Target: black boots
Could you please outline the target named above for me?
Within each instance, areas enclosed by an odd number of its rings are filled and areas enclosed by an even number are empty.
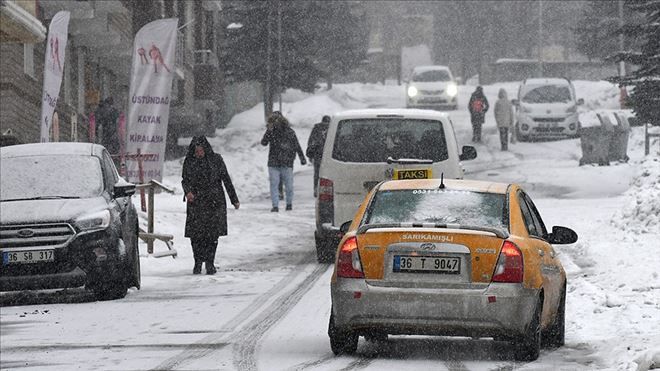
[[[196,260],[194,266],[193,270],[193,274],[198,275],[196,274],[201,274],[202,263],[197,261]]]
[[[205,264],[206,266],[206,271],[207,275],[214,275],[217,271],[212,261],[210,262],[207,261]]]

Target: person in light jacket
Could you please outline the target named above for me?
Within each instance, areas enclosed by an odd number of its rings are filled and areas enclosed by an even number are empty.
[[[506,91],[503,89],[499,89],[498,98],[495,104],[494,110],[494,114],[497,126],[499,130],[501,146],[501,150],[504,151],[508,150],[508,135],[510,128],[513,132],[513,114],[512,105],[508,98]]]

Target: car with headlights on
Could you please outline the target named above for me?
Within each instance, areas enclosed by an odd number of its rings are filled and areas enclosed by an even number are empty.
[[[406,87],[406,108],[423,108],[443,110],[456,110],[458,105],[457,99],[458,91],[458,87],[449,68],[446,66],[418,66],[414,68]]]
[[[571,137],[577,137],[580,126],[578,118],[577,107],[585,103],[583,99],[576,99],[575,88],[570,80],[557,78],[531,78],[523,81],[518,90],[518,98],[513,102],[516,107],[515,124],[515,133],[519,141],[544,138],[553,139]]]
[[[339,228],[343,222],[352,218],[361,202],[373,186],[386,179],[450,178],[463,178],[462,162],[476,158],[476,149],[471,146],[459,147],[451,118],[447,113],[428,110],[406,109],[361,109],[341,112],[333,116],[329,125],[319,172],[318,196],[316,200],[316,226],[315,235],[317,258],[320,263],[331,263],[341,235]]]
[[[135,193],[135,185],[127,182],[120,177],[107,150],[103,146],[87,143],[35,143],[0,148],[0,253],[2,257],[0,272],[0,291],[13,291],[70,288],[84,286],[94,292],[100,300],[123,298],[129,287],[140,287],[140,266],[138,246],[138,217],[130,197]]]
[[[426,335],[487,337],[510,342],[516,359],[532,360],[537,358],[542,344],[559,347],[564,343],[566,275],[552,244],[568,244],[576,242],[577,234],[569,228],[556,226],[549,232],[529,195],[519,185],[466,180],[425,179],[389,181],[378,184],[362,203],[353,220],[341,226],[346,232],[339,246],[331,282],[332,305],[328,331],[332,350],[335,354],[352,353],[357,350],[359,335],[369,340],[384,340],[389,335]]]

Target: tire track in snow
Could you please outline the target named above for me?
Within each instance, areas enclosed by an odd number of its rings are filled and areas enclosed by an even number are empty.
[[[372,358],[366,358],[362,357],[355,360],[350,363],[345,367],[339,370],[342,371],[359,370],[367,367],[372,363],[374,359]]]
[[[289,370],[294,371],[301,371],[321,365],[331,361],[332,360],[336,358],[333,353],[329,353],[321,358],[316,360],[309,361],[301,363],[290,368]]]
[[[222,329],[217,333],[207,336],[196,342],[189,345],[180,353],[167,359],[151,370],[172,370],[177,367],[190,360],[202,358],[216,350],[208,347],[204,348],[199,345],[206,344],[226,343],[226,338],[234,338],[230,335],[253,315],[256,311],[244,310],[225,323],[231,325]],[[309,253],[304,256],[294,267],[290,272],[286,275],[270,289],[256,298],[256,299],[245,308],[256,308],[262,312],[269,308],[262,308],[267,301],[280,293],[298,276],[304,273],[298,266],[308,264],[315,261],[315,253]],[[323,265],[318,268],[327,269],[328,265]],[[316,278],[320,277],[320,273]]]
[[[256,355],[260,342],[264,335],[292,309],[329,267],[328,265],[317,265],[314,270],[305,277],[300,284],[291,290],[281,295],[248,324],[235,336],[241,341],[234,344],[233,350],[234,366],[240,371],[252,371],[257,370],[257,360]]]

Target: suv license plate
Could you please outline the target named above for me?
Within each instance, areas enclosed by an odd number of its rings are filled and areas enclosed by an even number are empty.
[[[33,250],[31,251],[19,251],[3,252],[3,265],[17,264],[46,262],[50,262],[54,261],[54,250]]]
[[[420,273],[437,273],[460,274],[460,258],[456,257],[441,257],[419,256],[403,256],[395,255],[393,261],[393,272]]]

